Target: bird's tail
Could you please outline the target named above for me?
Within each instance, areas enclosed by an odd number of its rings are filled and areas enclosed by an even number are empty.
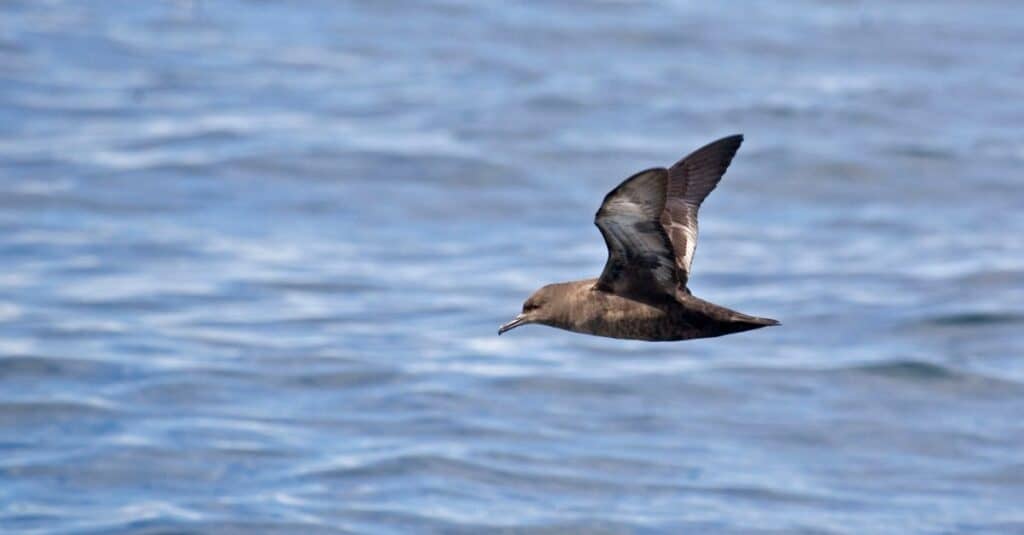
[[[749,316],[741,313],[736,313],[729,325],[731,326],[726,329],[730,332],[741,332],[760,328],[768,326],[776,326],[782,324],[776,319]]]
[[[760,326],[775,326],[782,324],[777,320],[769,318],[757,317],[747,317],[744,322]]]

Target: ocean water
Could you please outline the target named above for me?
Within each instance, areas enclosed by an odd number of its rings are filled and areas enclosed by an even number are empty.
[[[679,0],[526,2],[414,1],[13,1],[0,7],[0,532],[29,533],[1024,533],[1024,288],[1024,27],[1017,2],[694,2]],[[715,339],[670,343],[619,342],[532,326],[495,336],[532,290],[545,283],[596,276],[606,252],[591,218],[605,192],[639,168],[669,164],[703,143],[738,131],[747,138],[722,184],[705,202],[691,288],[707,300],[782,321],[784,326]]]

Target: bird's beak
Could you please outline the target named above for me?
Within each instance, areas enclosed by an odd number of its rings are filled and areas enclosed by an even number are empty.
[[[503,325],[499,328],[498,333],[499,336],[505,332],[521,325],[527,322],[526,318],[524,314],[518,314],[514,319]]]

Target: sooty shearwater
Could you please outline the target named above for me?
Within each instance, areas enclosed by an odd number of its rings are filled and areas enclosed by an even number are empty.
[[[750,316],[700,299],[692,295],[687,285],[697,239],[697,215],[701,203],[719,182],[743,140],[743,135],[733,135],[713,142],[693,152],[669,168],[652,168],[633,175],[607,194],[595,217],[595,222],[606,242],[609,257],[599,278],[545,285],[525,300],[521,314],[499,328],[499,334],[525,324],[541,324],[575,332],[607,337],[655,341],[670,341],[720,336],[779,324],[777,320]]]

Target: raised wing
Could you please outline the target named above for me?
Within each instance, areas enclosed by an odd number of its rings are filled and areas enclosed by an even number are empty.
[[[701,204],[707,196],[718,184],[743,140],[743,135],[733,135],[713,142],[698,149],[672,166],[668,171],[665,206],[659,220],[671,242],[674,252],[675,268],[680,285],[685,288],[688,280],[698,236],[698,211]]]
[[[595,286],[597,289],[631,297],[664,295],[673,295],[678,284],[672,244],[659,220],[665,209],[665,195],[669,172],[664,167],[638,172],[607,194],[594,220],[604,238],[608,249],[608,258],[604,269]]]

